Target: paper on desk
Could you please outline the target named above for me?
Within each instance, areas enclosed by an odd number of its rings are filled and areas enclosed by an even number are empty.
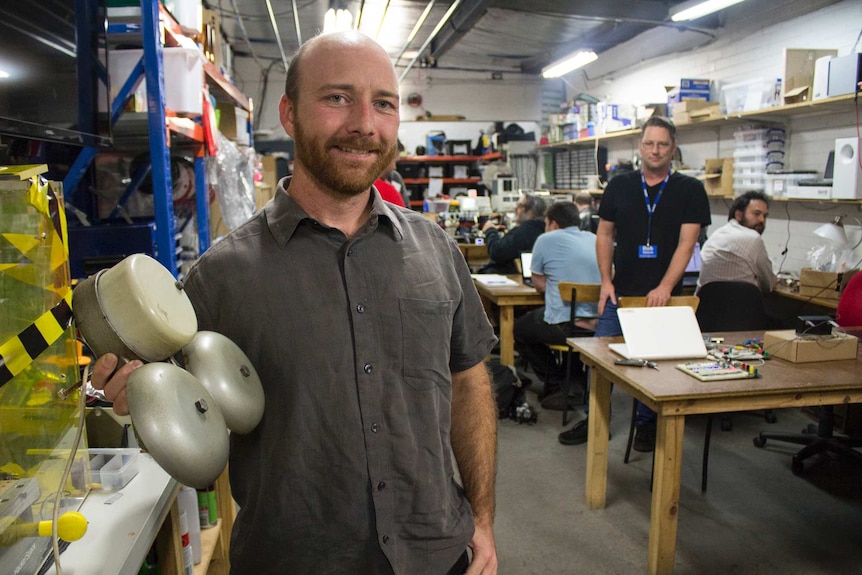
[[[493,286],[518,286],[519,283],[503,275],[495,274],[472,274],[471,277],[476,281],[484,285]]]

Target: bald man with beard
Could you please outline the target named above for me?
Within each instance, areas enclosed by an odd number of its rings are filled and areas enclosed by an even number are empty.
[[[385,202],[371,184],[395,156],[399,123],[399,95],[395,71],[386,52],[370,38],[354,32],[318,36],[301,47],[291,63],[280,107],[280,122],[296,144],[293,176],[282,180],[274,199],[242,226],[207,251],[190,271],[184,286],[197,312],[199,328],[223,333],[247,353],[263,383],[267,406],[260,425],[248,435],[231,434],[230,483],[239,508],[231,540],[231,574],[472,575],[497,573],[497,559],[493,533],[496,442],[496,409],[484,360],[496,342],[465,262],[453,240],[423,215]],[[118,359],[107,353],[96,363],[93,386],[103,389],[118,413],[128,412],[124,387],[129,374],[141,364],[133,361],[112,374]]]

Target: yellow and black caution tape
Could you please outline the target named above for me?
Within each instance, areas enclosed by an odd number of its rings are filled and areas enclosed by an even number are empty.
[[[69,289],[66,295],[52,308],[43,314],[16,336],[0,345],[0,387],[27,368],[38,356],[59,339],[70,325],[72,318],[71,299],[73,290]]]
[[[51,243],[50,269],[60,272],[54,277],[65,277],[65,281],[44,288],[60,296],[59,302],[39,317],[17,335],[0,345],[0,387],[27,368],[37,357],[60,338],[71,323],[72,317],[71,303],[72,293],[68,279],[68,252],[66,219],[61,197],[56,193],[54,186],[39,177],[34,177],[31,181],[27,200],[41,215],[49,220],[53,229],[49,239]],[[41,240],[22,234],[3,233],[3,237],[25,254]],[[28,266],[14,265],[8,266],[0,265],[0,273],[6,273],[28,283],[35,283],[36,275],[27,270]]]

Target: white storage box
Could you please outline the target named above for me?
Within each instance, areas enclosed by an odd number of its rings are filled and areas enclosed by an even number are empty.
[[[163,51],[165,98],[165,106],[177,114],[188,115],[202,115],[204,78],[203,65],[203,55],[197,48],[165,47]],[[133,49],[129,50],[113,50],[109,52],[109,64],[111,83],[111,100],[115,98],[137,63],[143,55],[143,50]],[[146,80],[143,79],[135,92],[135,100],[139,102],[134,111],[144,111],[146,107]]]
[[[766,184],[765,193],[772,197],[777,198],[784,197],[789,186],[796,186],[800,180],[807,179],[816,178],[816,172],[802,172],[798,173],[767,173],[766,178]]]

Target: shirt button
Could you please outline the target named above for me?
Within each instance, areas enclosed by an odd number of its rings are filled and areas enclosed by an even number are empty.
[[[371,424],[370,428],[373,433],[378,433],[380,429],[380,427],[378,423],[375,423]]]
[[[371,374],[373,370],[373,366],[369,363],[368,363],[364,365],[363,369],[366,374]]]
[[[381,481],[377,484],[377,490],[380,491],[384,490],[386,486],[385,482]]]
[[[358,304],[356,307],[357,312],[360,313],[364,313],[366,308],[365,307],[363,304]]]
[[[352,253],[352,249],[348,249],[347,254],[347,256],[352,256],[353,252]]]
[[[382,540],[384,544],[388,544],[390,538],[388,535],[384,535],[382,538]]]

